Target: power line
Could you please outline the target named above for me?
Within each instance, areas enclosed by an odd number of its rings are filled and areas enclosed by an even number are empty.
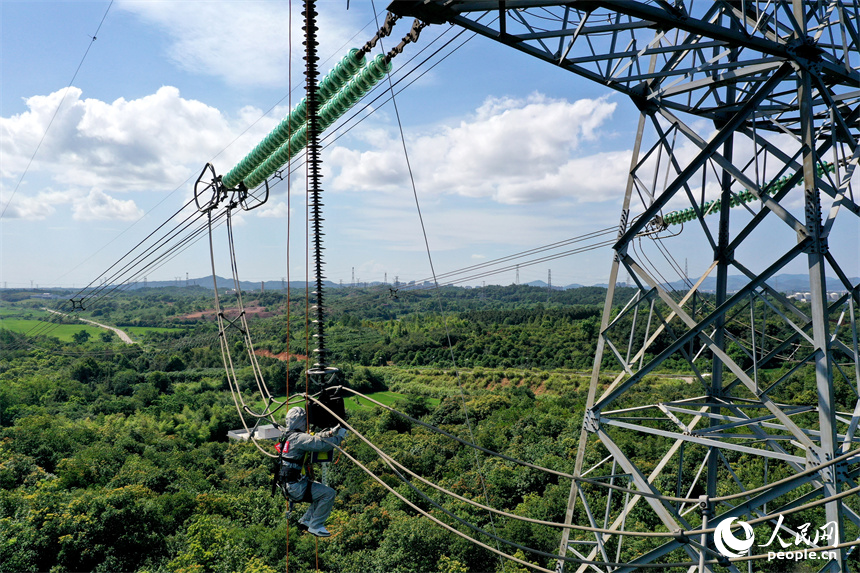
[[[133,223],[87,258],[65,273],[57,278],[55,282],[69,274],[100,252],[127,232],[148,215],[162,204],[190,181],[191,177],[187,178]],[[210,163],[216,159],[240,139],[246,133],[268,115],[300,86],[296,86],[288,90],[284,96],[263,113],[254,121],[250,124],[229,143],[210,159]],[[327,62],[336,54],[355,39],[360,33],[373,23],[371,19],[363,28],[356,33],[323,61],[323,63]],[[174,217],[192,202],[190,201],[168,218],[168,220]]]
[[[4,216],[16,194],[33,161],[58,114],[58,113],[88,54],[102,26],[113,3],[113,0],[111,0],[102,18],[75,71],[63,95],[33,153],[28,162],[15,187],[9,200],[0,215],[0,219]]]
[[[389,74],[388,80],[391,99],[398,125],[401,143],[413,193],[417,212],[426,249],[430,269],[434,279],[434,284],[438,285],[427,234],[422,214],[413,171],[409,157],[403,128],[394,92],[394,85]],[[457,374],[457,380],[468,430],[471,440],[475,442],[471,421],[469,417],[458,369],[453,349],[447,317],[443,312],[441,294],[437,289],[439,309],[442,315],[452,364]],[[485,500],[489,506],[489,499],[486,484],[479,457],[475,451],[475,464]],[[491,513],[489,513],[490,523],[495,534],[495,523]],[[491,535],[498,542],[499,538],[495,535]],[[382,41],[380,37],[380,48],[382,48]]]
[[[617,227],[610,227],[578,236],[522,251],[495,259],[439,274],[434,277],[429,277],[421,279],[415,283],[422,283],[428,280],[454,277],[471,271],[493,266],[499,264],[534,254],[555,249],[589,239],[616,233]]]
[[[119,259],[105,271],[92,281],[83,289],[76,294],[80,294],[86,290],[90,286],[100,278],[107,274],[111,269],[121,262],[127,257],[138,247],[142,244],[161,228],[168,223],[170,219],[169,219],[163,223],[156,230],[151,233],[141,241],[133,248]],[[403,81],[410,75],[419,68],[431,58],[437,54],[442,50],[448,46],[462,34],[465,32],[461,31],[452,38],[447,42],[432,53],[426,58],[415,66],[408,72],[405,74],[395,83],[392,85],[396,85]],[[334,140],[335,141],[345,133],[349,131],[371,114],[368,114],[362,118],[358,121],[345,129],[336,130],[332,130],[331,134],[337,134]],[[449,55],[461,47],[466,43],[463,42],[452,50],[452,51],[443,58],[435,63],[427,70],[426,70],[403,88],[404,89],[408,87],[418,79],[425,73],[437,65],[442,61]],[[361,110],[359,110],[344,122],[347,123],[353,119],[365,109],[373,105],[373,103],[381,97],[385,95],[385,91],[379,96],[371,101]],[[186,204],[175,213],[171,217],[171,218],[179,213],[191,203],[191,199]],[[446,34],[449,31],[447,30],[431,42],[431,44]],[[405,65],[413,61],[417,57],[417,53],[416,56],[407,61]],[[301,164],[297,164],[293,171],[301,167],[304,163],[299,163]],[[394,94],[393,91],[389,100],[394,98]],[[379,108],[372,108],[371,113]],[[419,50],[419,54],[428,48],[425,48],[420,51]],[[469,38],[467,38],[466,42],[474,36],[474,35]],[[115,273],[114,277],[110,277],[113,278],[117,275]],[[173,191],[175,192],[178,188]],[[126,268],[127,266],[122,268]]]
[[[84,293],[88,288],[105,275],[154,235],[172,220],[172,216],[160,225],[140,241],[126,253],[88,284],[77,292],[72,298]],[[139,255],[129,263],[128,263],[111,276],[106,279],[111,282],[124,270],[142,255]],[[174,230],[194,216],[198,219],[203,215],[196,211],[188,216],[169,232]],[[143,254],[158,245],[157,241],[155,245],[148,247]],[[190,203],[190,201],[179,210],[186,208]]]
[[[437,285],[440,286],[450,286],[507,272],[514,270],[518,267],[524,267],[531,266],[558,259],[594,250],[608,247],[615,243],[615,239],[611,239],[558,253],[541,257],[536,259],[529,259],[525,261],[475,274],[452,279]],[[411,292],[432,289],[435,285],[428,286],[417,286],[405,289]]]
[[[148,272],[156,270],[183,252],[201,238],[202,233],[206,228],[205,224],[199,226],[173,244],[164,252],[156,255],[157,251],[154,251],[145,257],[144,261],[137,263],[127,274],[133,273],[127,281],[121,281],[105,292],[110,285],[104,284],[81,300],[80,302],[89,301],[88,305],[92,306],[100,300],[118,290],[123,291],[131,287],[132,283]],[[29,336],[46,335],[62,323],[57,320],[44,323],[50,326],[43,326],[35,327],[25,334]],[[197,221],[199,221],[199,217],[174,234],[174,238],[182,231],[187,229]],[[217,226],[221,225],[225,212],[221,212],[216,216]],[[139,269],[140,265],[153,255],[156,258]],[[52,322],[56,323],[51,326]]]

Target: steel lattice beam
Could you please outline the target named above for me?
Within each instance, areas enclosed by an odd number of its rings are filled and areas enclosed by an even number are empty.
[[[860,447],[860,362],[858,356],[860,284],[853,283],[829,244],[833,227],[859,228],[858,165],[860,161],[860,3],[842,0],[640,0],[499,1],[415,0],[392,2],[390,11],[430,22],[455,24],[627,95],[640,112],[622,210],[575,469],[580,477],[609,460],[628,476],[626,486],[642,493],[625,499],[574,481],[566,514],[568,524],[580,518],[592,525],[604,514],[605,528],[618,534],[563,535],[559,548],[608,565],[581,565],[577,571],[634,571],[639,564],[694,559],[693,571],[727,570],[712,563],[715,554],[710,534],[670,535],[665,543],[631,545],[632,513],[655,529],[700,529],[728,516],[751,519],[822,499],[816,518],[837,523],[840,544],[860,537],[859,497],[838,497],[847,488],[856,487],[860,455],[831,466],[827,462]],[[661,219],[669,209],[691,209],[694,215],[683,229],[684,242],[697,245],[708,270],[677,288],[666,276],[682,274],[671,254],[671,233]],[[630,405],[631,395],[668,361],[688,367],[690,383],[672,402]],[[810,287],[810,302],[791,301],[773,284],[773,278],[801,260],[806,266]],[[621,313],[613,308],[616,281],[624,270],[639,290]],[[841,549],[820,571],[849,572],[849,550]],[[769,486],[728,506],[708,500],[760,486]],[[704,511],[658,499],[652,496],[702,497]],[[808,369],[815,380],[806,391],[798,391],[797,377]],[[731,208],[742,192],[753,195],[750,207]],[[745,276],[745,283],[729,291],[730,275]],[[705,119],[714,127],[708,135],[692,127]],[[713,293],[703,293],[702,284],[715,277]],[[651,449],[647,454],[629,446],[632,442]],[[590,549],[576,551],[579,541]],[[617,569],[611,562],[631,564]]]

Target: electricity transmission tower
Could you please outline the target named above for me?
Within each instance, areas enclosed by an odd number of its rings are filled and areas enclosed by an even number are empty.
[[[784,0],[686,1],[681,0],[460,1],[393,2],[389,10],[431,22],[458,25],[629,96],[640,113],[628,171],[619,228],[575,466],[573,481],[565,519],[602,532],[564,531],[559,553],[595,563],[559,562],[558,570],[636,571],[643,565],[681,561],[689,571],[746,571],[749,564],[715,550],[713,525],[733,517],[746,522],[763,516],[750,556],[784,548],[761,548],[775,529],[783,539],[794,539],[799,517],[780,513],[815,502],[813,528],[835,522],[836,533],[817,547],[851,544],[860,534],[860,456],[852,454],[860,441],[860,374],[857,325],[860,288],[847,265],[856,264],[859,205],[857,194],[860,127],[860,9],[857,2]],[[662,368],[687,370],[686,381],[672,388],[672,398],[654,404],[649,375]],[[799,268],[809,277],[808,302],[795,301],[773,288],[774,277]],[[860,548],[840,547],[818,564],[820,571],[847,572]],[[619,272],[627,272],[638,292],[618,310],[615,290]],[[683,247],[695,254],[696,268],[688,281],[670,250]],[[659,539],[634,536],[642,531],[667,533]],[[839,244],[840,230],[856,244]]]

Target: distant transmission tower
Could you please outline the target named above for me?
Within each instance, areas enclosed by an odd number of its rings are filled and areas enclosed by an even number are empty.
[[[548,269],[547,287],[547,302],[549,302],[552,291],[552,286],[551,269]]]
[[[515,284],[518,285],[519,285],[520,281],[519,268],[519,264],[516,265],[516,269]]]
[[[391,3],[390,9],[398,14],[462,27],[624,94],[639,111],[606,296],[564,522],[590,526],[591,531],[563,530],[558,571],[632,572],[667,563],[680,563],[671,570],[697,572],[759,570],[742,559],[767,559],[766,539],[755,538],[746,558],[726,549],[724,538],[742,542],[747,528],[715,533],[717,525],[762,519],[757,528],[793,541],[799,520],[783,513],[802,507],[815,530],[830,524],[828,535],[797,548],[821,551],[812,571],[848,573],[848,551],[859,552],[860,484],[860,370],[858,352],[860,285],[851,277],[857,251],[830,240],[841,231],[857,232],[860,212],[856,182],[860,150],[860,15],[856,1],[760,0],[728,1],[598,0],[475,2],[429,0]],[[775,275],[792,271],[792,263],[807,269],[811,302],[803,305],[772,288]],[[665,401],[649,403],[648,375],[681,365],[686,381],[668,385]],[[676,292],[669,278],[687,274],[671,254],[681,244],[704,272]],[[615,307],[617,279],[621,271],[629,273],[636,293]],[[839,292],[828,296],[827,274]]]

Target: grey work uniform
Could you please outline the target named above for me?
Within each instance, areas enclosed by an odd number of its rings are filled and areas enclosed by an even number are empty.
[[[306,525],[311,529],[319,529],[324,525],[331,512],[336,494],[335,490],[317,481],[311,482],[307,475],[301,473],[302,466],[306,453],[331,451],[335,446],[340,444],[342,437],[335,434],[334,430],[327,430],[314,435],[306,433],[307,424],[306,413],[302,407],[294,407],[288,411],[286,418],[286,436],[285,453],[281,454],[282,459],[281,480],[290,498],[296,501],[310,501],[311,505],[300,520],[302,524]],[[307,494],[310,487],[310,495]]]

